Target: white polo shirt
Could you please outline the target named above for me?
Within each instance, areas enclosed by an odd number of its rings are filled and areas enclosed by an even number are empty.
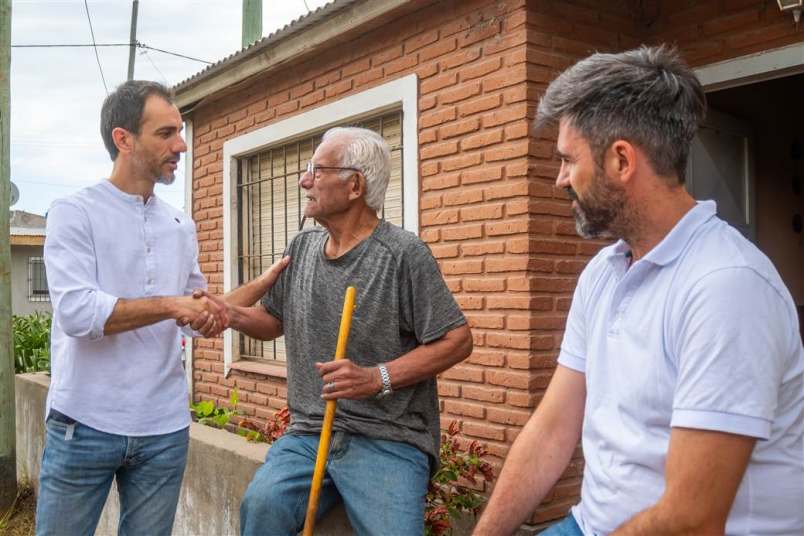
[[[46,412],[52,407],[86,425],[104,432],[129,436],[143,436],[170,433],[189,426],[188,389],[181,361],[181,333],[174,320],[165,320],[145,327],[110,335],[104,335],[104,326],[119,298],[131,299],[190,294],[194,288],[206,288],[206,282],[199,269],[195,226],[191,218],[153,195],[144,203],[142,196],[127,194],[106,180],[53,203],[47,215],[47,230],[44,251],[46,270],[53,311],[51,351],[52,374]]]
[[[560,365],[585,373],[587,390],[582,441],[586,463],[580,503],[571,511],[586,536],[606,534],[659,500],[664,490],[664,469],[672,426],[721,431],[758,438],[727,522],[727,534],[766,535],[804,535],[804,355],[795,305],[771,261],[737,231],[716,217],[715,202],[705,201],[695,206],[653,250],[628,268],[628,245],[621,241],[602,250],[586,267],[576,288],[559,357]]]

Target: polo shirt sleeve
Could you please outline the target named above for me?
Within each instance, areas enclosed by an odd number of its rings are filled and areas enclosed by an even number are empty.
[[[771,284],[753,269],[745,267],[731,267],[714,271],[696,282],[682,303],[678,318],[675,349],[678,369],[678,378],[674,396],[671,426],[720,431],[763,439],[770,437],[772,421],[777,408],[778,394],[791,342],[791,323],[785,300]]]
[[[89,219],[84,209],[63,199],[52,204],[47,216],[44,256],[47,280],[54,313],[66,334],[72,337],[95,340],[103,337],[105,323],[111,315],[118,298],[103,291],[98,283],[96,254]]]
[[[585,279],[582,274],[575,289],[570,309],[558,359],[558,363],[566,367],[585,374],[586,350],[586,331],[585,304],[583,287]]]

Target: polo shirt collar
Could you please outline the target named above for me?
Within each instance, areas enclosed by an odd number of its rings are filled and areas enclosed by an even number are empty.
[[[716,215],[716,203],[710,200],[700,201],[680,219],[670,232],[652,249],[640,260],[661,266],[669,264],[679,256],[700,226]],[[630,251],[630,246],[623,240],[618,240],[610,250],[609,257],[609,262],[623,262]]]

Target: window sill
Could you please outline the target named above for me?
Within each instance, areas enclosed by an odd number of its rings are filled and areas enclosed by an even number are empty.
[[[254,373],[276,378],[287,379],[287,370],[286,366],[266,363],[260,363],[252,361],[241,360],[230,363],[230,369],[242,372]]]

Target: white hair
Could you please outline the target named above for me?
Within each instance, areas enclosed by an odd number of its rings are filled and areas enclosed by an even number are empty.
[[[379,134],[369,129],[354,127],[335,127],[327,131],[323,136],[322,141],[332,140],[336,138],[344,138],[340,165],[344,167],[350,167],[358,169],[363,173],[366,181],[366,187],[365,200],[367,205],[378,212],[382,209],[390,177],[391,166],[389,145]]]

